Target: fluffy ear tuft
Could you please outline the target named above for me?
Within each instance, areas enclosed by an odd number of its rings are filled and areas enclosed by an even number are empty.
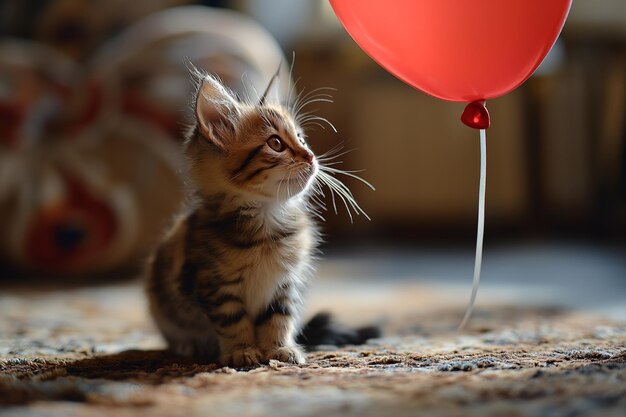
[[[196,98],[195,109],[195,113],[200,131],[205,138],[222,150],[227,150],[227,140],[235,135],[235,124],[239,111],[238,103],[229,90],[220,83],[222,82],[211,76],[206,76],[200,81]]]

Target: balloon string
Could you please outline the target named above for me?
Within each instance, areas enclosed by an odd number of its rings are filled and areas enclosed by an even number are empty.
[[[483,247],[485,202],[486,178],[486,130],[481,128],[480,133],[480,155],[481,153],[480,166],[479,193],[478,216],[476,247],[472,289],[471,296],[462,321],[458,329],[461,330],[464,328],[472,314],[480,280]]]

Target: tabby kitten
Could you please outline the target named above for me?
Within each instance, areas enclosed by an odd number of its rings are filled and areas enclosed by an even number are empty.
[[[199,83],[195,106],[196,125],[185,144],[185,153],[189,161],[188,174],[194,190],[194,197],[184,214],[179,217],[155,253],[149,269],[147,288],[152,315],[172,350],[184,355],[200,355],[225,365],[248,366],[273,359],[293,363],[305,363],[305,357],[294,339],[301,308],[302,290],[312,271],[312,254],[318,242],[317,232],[307,210],[306,198],[318,169],[318,162],[306,143],[302,132],[284,107],[266,104],[264,96],[258,106],[240,102],[215,77],[203,76]]]
[[[180,215],[156,251],[149,265],[147,287],[151,313],[172,350],[183,355],[192,355],[234,366],[250,366],[273,359],[296,364],[305,363],[305,355],[296,342],[305,284],[312,275],[314,253],[319,241],[317,229],[311,217],[315,212],[308,202],[320,190],[317,179],[321,179],[344,201],[354,202],[349,190],[327,172],[321,172],[318,160],[308,146],[300,124],[313,120],[310,115],[299,119],[291,111],[302,108],[303,102],[297,100],[293,108],[267,103],[266,97],[277,72],[258,104],[242,103],[214,77],[200,75],[195,103],[196,124],[185,144],[192,198],[184,213]],[[324,94],[308,95],[308,100],[324,99]]]

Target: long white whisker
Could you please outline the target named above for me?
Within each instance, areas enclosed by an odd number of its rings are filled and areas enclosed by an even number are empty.
[[[344,144],[345,143],[341,142],[340,143],[336,145],[328,151],[318,157],[318,159],[319,159],[331,156],[335,153],[342,151],[344,147]]]
[[[305,127],[310,125],[314,125],[318,126],[324,130],[326,129],[326,127],[320,123],[316,122],[309,122],[307,123],[299,123],[302,128],[306,128]]]
[[[348,176],[357,180],[361,182],[367,186],[374,191],[375,191],[375,187],[370,183],[357,175],[353,174],[356,173],[361,172],[363,171],[347,171],[334,168],[326,166],[321,166],[320,164],[320,169],[331,173],[342,174]]]
[[[306,101],[303,101],[300,105],[298,109],[301,109],[308,105],[313,104],[311,103],[321,102],[334,103],[334,99],[333,101],[331,97],[326,97],[326,95],[317,95],[312,97]]]
[[[292,87],[295,88],[294,82],[293,84],[292,81],[292,76],[293,70],[295,63],[295,50],[293,50],[292,53],[292,61],[290,67],[288,79],[289,86],[288,84],[287,99],[287,107],[290,107],[291,95],[292,91]]]
[[[322,121],[328,124],[333,130],[336,134],[338,132],[335,126],[327,119],[323,117],[319,116],[309,116],[314,118],[310,119],[311,120],[317,120]]]
[[[318,174],[321,182],[328,187],[330,192],[333,208],[335,215],[339,214],[338,213],[336,202],[332,186],[328,184],[326,180],[324,175],[320,172]]]
[[[337,193],[338,197],[342,200],[345,206],[350,219],[350,222],[353,223],[353,217],[345,198],[344,197],[343,193],[337,187],[337,185],[332,182],[331,177],[327,177],[326,180],[328,181],[327,184],[331,190],[333,190]]]
[[[321,176],[325,181],[328,186],[336,192],[344,202],[344,203],[348,209],[348,203],[354,210],[357,215],[362,214],[369,220],[371,220],[365,211],[359,206],[349,188],[338,179],[322,171],[320,171]]]
[[[334,103],[334,101],[330,95],[323,94],[319,94],[317,95],[311,96],[311,97],[305,100],[304,99],[297,105],[299,106],[295,108],[294,113],[299,115],[301,110],[305,108],[307,106],[314,103],[319,102]]]
[[[291,177],[291,171],[288,172],[287,187],[287,191],[288,199],[290,199],[292,197],[291,194],[290,186],[291,182],[290,183]]]
[[[339,161],[327,162],[324,161],[324,166],[328,167],[336,165],[342,164],[344,163],[343,161]],[[323,162],[319,160],[319,158],[318,157],[318,162]],[[361,172],[359,171],[353,171],[356,172]]]
[[[280,189],[282,184],[284,180],[285,179],[281,179],[278,184],[276,195],[276,203],[278,204],[280,200]]]
[[[297,89],[297,84],[301,81],[301,77],[299,77],[293,84],[288,96],[288,106],[291,110],[293,108],[293,104],[290,104],[294,99],[292,99],[292,96]],[[295,99],[295,102],[297,102],[299,97],[302,93],[303,92],[296,94]]]
[[[329,87],[320,87],[305,93],[305,89],[302,90],[297,96],[295,100],[289,107],[296,121],[300,120],[302,116],[300,113],[304,107],[308,105],[317,101],[321,101],[333,103],[332,95],[325,93],[320,93],[320,91],[327,90],[337,91],[333,88]]]
[[[327,96],[328,98],[332,98],[332,95],[325,93],[319,93],[320,91],[327,90],[336,91],[336,89],[329,87],[322,87],[311,90],[304,95],[304,88],[297,99],[292,108],[296,109],[301,108],[300,104],[315,96]],[[294,112],[298,114],[298,111]]]

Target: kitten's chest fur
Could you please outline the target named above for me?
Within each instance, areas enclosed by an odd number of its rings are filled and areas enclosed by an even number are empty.
[[[311,267],[311,253],[315,245],[315,232],[308,216],[296,207],[275,212],[265,207],[241,208],[231,211],[221,212],[205,205],[197,208],[189,217],[190,237],[187,243],[188,257],[195,258],[199,268],[196,279],[209,281],[217,278],[223,282],[240,282],[241,294],[249,314],[256,315],[265,309],[281,286],[289,286],[295,289],[302,288],[308,278]]]

